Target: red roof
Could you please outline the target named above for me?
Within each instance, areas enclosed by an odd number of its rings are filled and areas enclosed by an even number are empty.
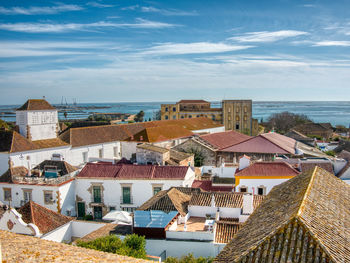
[[[136,165],[122,164],[100,163],[88,163],[77,176],[79,178],[114,178],[123,180],[124,179],[184,179],[188,171],[189,167],[185,166],[168,166],[146,165]]]
[[[39,229],[42,234],[47,233],[59,227],[60,226],[65,224],[74,219],[73,218],[65,216],[49,209],[42,206],[32,201],[30,201],[23,206],[16,210],[22,215],[22,220],[27,223],[32,223],[36,225]]]
[[[226,148],[230,146],[232,146],[247,140],[251,138],[252,137],[235,131],[230,131],[220,132],[211,134],[201,135],[200,138],[206,141],[212,145],[219,149]]]
[[[56,108],[55,108],[45,100],[43,99],[29,99],[28,101],[19,108],[18,107],[17,111],[28,110],[56,110]]]
[[[270,133],[266,134],[262,134],[247,140],[235,145],[222,149],[220,151],[227,152],[231,152],[252,153],[259,153],[282,154],[294,154],[295,152],[294,146],[296,141],[295,140],[279,134],[275,133]]]
[[[250,165],[250,166],[246,168],[241,170],[237,170],[235,176],[295,176],[299,174],[300,172],[285,162],[257,162]]]
[[[199,188],[205,191],[214,192],[231,192],[233,191],[233,187],[231,186],[213,186],[211,180],[194,180],[193,185],[192,183],[192,188]]]

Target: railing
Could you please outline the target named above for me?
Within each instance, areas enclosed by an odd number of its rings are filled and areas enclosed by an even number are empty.
[[[17,176],[13,176],[12,179],[15,183],[20,183],[39,184],[50,184],[55,185],[63,183],[75,177],[75,173],[71,173],[64,176],[62,176],[55,178],[36,177],[24,176],[25,177]]]
[[[120,204],[133,204],[133,197],[131,196],[127,198],[124,198],[122,195],[120,198]]]

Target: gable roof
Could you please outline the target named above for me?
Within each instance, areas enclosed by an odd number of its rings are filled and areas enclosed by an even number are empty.
[[[92,126],[88,127],[72,128],[67,130],[60,135],[59,138],[68,144],[72,145],[72,147],[76,147],[88,145],[98,144],[107,142],[120,141],[126,140],[131,136],[127,132],[122,125],[103,125],[101,126]]]
[[[215,237],[214,242],[217,243],[223,243],[225,244],[232,240],[233,236],[237,233],[241,226],[241,224],[237,222],[221,221],[217,221],[216,224]]]
[[[203,135],[199,136],[200,138],[216,148],[217,149],[221,149],[226,148],[230,146],[235,145],[251,138],[252,137],[232,130],[229,131],[221,132]]]
[[[161,191],[141,205],[137,210],[147,210],[145,211],[154,210],[158,210],[166,212],[175,211],[179,211],[180,215],[185,216],[188,211],[188,204],[191,198],[191,195],[186,194],[182,192],[174,187],[170,189]]]
[[[134,141],[143,142],[147,142],[152,143],[164,141],[180,138],[189,137],[193,135],[193,133],[189,130],[183,127],[175,125],[169,125],[165,126],[147,127],[145,129],[138,133],[132,136],[131,140]]]
[[[238,192],[222,193],[224,192],[202,192],[197,194],[193,194],[191,199],[189,203],[190,206],[212,206],[212,201],[214,196],[215,206],[216,207],[239,208],[242,208],[243,204],[243,197],[244,193]],[[253,198],[253,203],[254,209],[259,206],[262,201],[265,197],[261,195],[254,195]]]
[[[275,133],[264,133],[266,134],[261,134],[257,136],[237,144],[220,150],[224,152],[231,152],[252,153],[258,153],[281,154],[295,154],[295,148],[296,142],[294,139]]]
[[[89,262],[108,262],[112,263],[119,262],[150,262],[145,260],[109,253],[61,243],[46,240],[25,235],[16,234],[11,232],[0,230],[0,240],[5,240],[6,242],[1,242],[2,250],[2,258],[3,262],[68,262],[72,263]]]
[[[299,174],[300,172],[292,167],[292,166],[285,162],[255,162],[245,169],[239,170],[236,172],[235,176],[250,176],[254,177],[257,176],[261,177],[268,176],[295,176]]]
[[[259,207],[255,210],[232,240],[216,258],[215,262],[239,262],[246,261],[250,262],[250,258],[255,257],[255,262],[264,262],[268,258],[277,260],[281,257],[290,262],[299,262],[300,257],[311,262],[317,262],[315,258],[317,254],[328,262],[350,262],[350,186],[321,168],[317,167],[312,171],[299,175],[273,188]],[[303,242],[294,242],[301,239]]]
[[[29,100],[19,108],[18,107],[17,111],[22,111],[27,110],[31,111],[32,110],[56,110],[56,108],[54,107],[45,100],[43,99],[29,99]]]
[[[15,131],[0,131],[0,152],[10,152],[8,153],[27,151],[39,149],[35,144],[21,135]]]
[[[104,178],[127,179],[144,179],[148,180],[161,179],[180,180],[184,179],[187,173],[188,169],[192,169],[187,166],[169,166],[147,165],[134,165],[122,164],[100,163],[87,163],[81,171],[76,177],[79,178]]]
[[[26,202],[26,204],[16,210],[22,215],[22,219],[26,224],[32,223],[36,225],[39,229],[42,234],[47,233],[59,227],[60,226],[65,224],[74,219],[69,217],[68,217],[53,211],[38,204],[32,201]]]
[[[317,132],[327,132],[331,133],[333,132],[332,128],[328,127],[328,125],[317,123],[310,122],[310,123],[301,124],[294,127],[293,129],[302,133],[307,134],[311,134]]]

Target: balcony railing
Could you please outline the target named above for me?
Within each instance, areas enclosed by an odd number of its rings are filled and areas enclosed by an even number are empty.
[[[18,183],[40,184],[44,184],[55,185],[63,183],[75,177],[75,173],[71,173],[60,177],[54,178],[37,177],[23,176],[25,177],[17,176],[13,176],[12,178],[13,182]]]
[[[120,199],[120,204],[133,204],[133,198],[132,196],[128,197],[125,197],[121,196]]]

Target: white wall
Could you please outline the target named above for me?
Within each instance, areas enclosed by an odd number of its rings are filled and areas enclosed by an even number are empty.
[[[7,153],[0,153],[0,175],[1,175],[6,172],[9,168],[8,162],[9,154]]]
[[[226,244],[214,244],[213,242],[193,241],[179,241],[159,239],[146,239],[146,251],[148,255],[159,256],[166,250],[166,257],[175,257],[179,258],[188,254],[191,253],[196,257],[216,257],[225,245]]]
[[[215,240],[214,239],[214,233],[210,231],[198,231],[194,232],[184,231],[171,231],[169,228],[169,231],[166,231],[166,238],[169,239],[189,240],[211,241]]]
[[[207,129],[195,130],[191,131],[194,133],[204,133],[202,132],[211,133],[223,132],[225,131],[225,127],[224,126],[220,126],[220,127],[211,128]]]
[[[88,204],[92,202],[92,194],[87,190],[91,187],[92,183],[101,183],[104,189],[103,193],[103,202],[107,207],[114,206],[117,210],[121,208],[120,200],[122,193],[122,184],[131,185],[131,195],[133,200],[133,204],[125,204],[121,206],[126,207],[138,207],[153,196],[153,184],[162,185],[162,190],[166,190],[174,186],[185,186],[184,181],[182,180],[127,180],[105,179],[80,178],[76,178],[76,194],[86,202],[87,213],[92,213],[92,208],[88,208]],[[192,176],[190,172],[188,177]]]
[[[61,204],[61,213],[65,215],[73,216],[76,216],[75,205],[75,180],[72,181],[63,185],[59,187]],[[71,210],[70,215],[67,212],[67,210]]]
[[[202,206],[194,206],[190,205],[192,206],[188,206],[188,209],[190,216],[197,217],[206,217],[206,214],[210,214],[215,217],[217,210],[217,208],[216,207]]]
[[[107,224],[90,222],[78,221],[71,221],[67,223],[42,236],[41,238],[47,240],[49,240],[57,242],[71,242],[73,237],[77,238],[81,238],[93,232],[106,225]]]
[[[25,223],[22,219],[22,215],[18,213],[15,209],[11,208],[12,209],[7,210],[1,215],[0,220],[0,229],[3,230],[9,231],[14,233],[28,235],[36,236],[40,236],[40,232],[36,225],[30,224]],[[12,222],[12,228],[11,225],[8,225],[9,222]]]
[[[122,158],[131,159],[133,153],[136,153],[136,147],[138,143],[136,142],[128,142],[124,141],[122,142],[121,143],[121,156]]]
[[[202,166],[201,169],[201,173],[209,173],[209,169],[210,170],[212,175],[227,178],[234,178],[235,173],[237,168],[235,167],[224,167],[206,166]]]
[[[278,185],[290,179],[240,179],[239,184],[240,185],[236,186],[236,191],[239,192],[240,186],[244,186],[248,188],[246,192],[253,193],[253,187],[254,189],[254,194],[257,194],[258,192],[258,187],[263,186],[267,187],[266,188],[266,194],[268,194],[274,186]]]

